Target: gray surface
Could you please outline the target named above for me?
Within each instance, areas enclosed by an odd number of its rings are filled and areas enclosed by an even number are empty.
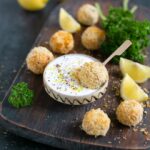
[[[46,8],[42,11],[31,13],[25,11],[21,9],[18,5],[16,0],[0,0],[0,55],[0,100],[3,98],[5,93],[9,87],[12,81],[15,76],[18,69],[19,69],[25,58],[32,45],[42,26],[52,9],[58,1],[59,0],[51,0]],[[0,150],[39,150],[54,149],[54,148],[33,142],[17,136],[8,132],[4,129],[0,127]],[[136,3],[140,5],[140,4],[146,6],[146,7],[150,7],[150,0],[135,0]]]

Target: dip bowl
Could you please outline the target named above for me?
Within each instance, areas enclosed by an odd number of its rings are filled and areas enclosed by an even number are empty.
[[[87,62],[91,62],[100,61],[90,56],[82,54],[67,54],[69,55],[64,55],[59,57],[55,59],[47,65],[44,71],[43,77],[43,81],[45,89],[49,96],[53,98],[55,100],[59,102],[71,105],[78,105],[87,104],[95,101],[99,99],[103,96],[106,91],[108,85],[108,81],[109,79],[100,87],[102,88],[95,89],[91,89],[83,87],[77,80],[73,75],[73,71],[81,66],[85,63]]]

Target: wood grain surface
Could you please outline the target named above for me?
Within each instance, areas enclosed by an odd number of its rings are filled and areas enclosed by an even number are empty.
[[[107,67],[109,71],[110,79],[109,87],[106,93],[103,98],[91,104],[80,106],[71,106],[62,104],[55,101],[47,95],[44,89],[42,80],[42,76],[38,76],[34,74],[27,70],[26,64],[24,63],[21,68],[14,80],[13,84],[22,81],[29,83],[30,88],[34,90],[36,95],[35,96],[34,103],[32,107],[30,107],[19,109],[14,108],[9,105],[7,100],[9,93],[9,89],[0,107],[0,123],[6,128],[14,133],[38,142],[50,145],[61,148],[74,149],[97,149],[101,147],[113,148],[128,149],[145,149],[150,147],[150,137],[145,136],[141,131],[140,133],[140,128],[145,128],[150,132],[150,120],[148,116],[150,116],[150,110],[146,107],[147,114],[144,118],[142,124],[138,126],[138,131],[133,131],[133,128],[129,128],[122,125],[116,120],[115,111],[116,108],[120,102],[121,98],[118,96],[116,96],[116,90],[119,89],[120,80],[122,79],[118,66],[110,64]],[[111,127],[106,137],[100,137],[96,138],[86,135],[80,128],[81,123],[84,113],[92,108],[98,108],[98,107],[102,108],[106,112],[107,112],[112,121]],[[40,45],[48,47],[50,49],[47,43],[51,35],[55,32],[60,29],[58,22],[58,14],[60,7],[63,7],[75,16],[78,8],[81,4],[88,3],[93,3],[97,1],[91,0],[82,0],[78,1],[70,0],[59,5],[51,14],[39,35],[34,45],[32,46],[38,46]],[[85,53],[93,56],[101,60],[103,59],[100,55],[100,50],[92,53],[88,51],[83,48],[80,42],[80,36],[84,29],[83,26],[83,30],[79,33],[74,34],[75,42],[75,47],[73,53]],[[109,0],[101,1],[103,0],[98,0],[101,4],[106,15],[110,5],[119,6],[122,2],[118,0]],[[150,19],[150,10],[140,7],[137,13],[137,18],[141,19],[145,18]],[[143,86],[150,90],[150,81],[141,86]],[[150,65],[150,60],[147,56],[145,63]],[[146,49],[146,53],[150,58],[150,49]]]

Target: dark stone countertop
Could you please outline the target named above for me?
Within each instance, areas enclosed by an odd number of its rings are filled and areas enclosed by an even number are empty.
[[[1,101],[4,96],[5,92],[7,91],[17,72],[24,60],[34,41],[39,32],[42,27],[43,24],[53,8],[61,1],[57,0],[50,0],[49,4],[48,5],[44,10],[37,12],[28,12],[21,9],[17,3],[17,0],[1,0],[0,3],[0,42],[1,40],[0,47],[0,99]],[[56,149],[51,147],[50,147],[30,141],[26,139],[17,136],[8,132],[7,130],[0,127],[0,150],[39,150]],[[142,5],[148,7],[150,7],[150,1],[148,0],[134,0],[138,5]]]

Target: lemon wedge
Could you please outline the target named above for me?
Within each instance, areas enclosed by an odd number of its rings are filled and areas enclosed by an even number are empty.
[[[148,100],[148,95],[142,90],[140,86],[138,86],[134,80],[127,74],[123,77],[125,78],[122,80],[120,92],[121,93],[121,97],[125,100],[136,100],[140,102],[142,102]]]
[[[65,9],[61,8],[59,14],[59,23],[62,29],[69,32],[74,33],[80,30],[81,29],[81,25],[68,13]]]
[[[146,80],[150,78],[150,67],[140,64],[124,58],[121,58],[120,61],[120,68],[123,75],[127,74],[126,73],[134,80],[138,83],[142,83],[146,81]]]
[[[19,5],[26,10],[30,11],[34,11],[41,10],[45,7],[48,2],[48,0],[18,0]]]

